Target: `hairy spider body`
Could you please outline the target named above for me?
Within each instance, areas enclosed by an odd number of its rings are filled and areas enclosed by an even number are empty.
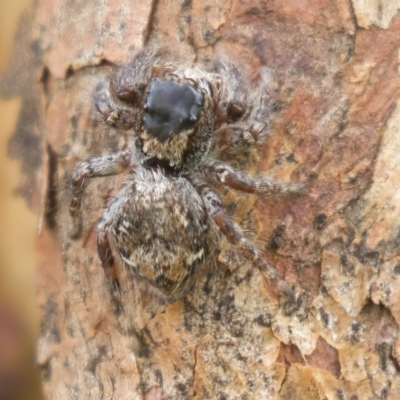
[[[106,209],[98,226],[99,238],[99,244],[108,241],[113,252],[117,252],[125,265],[160,290],[163,295],[169,298],[181,296],[182,291],[191,286],[191,280],[197,267],[203,264],[209,255],[217,237],[213,226],[210,222],[204,202],[188,180],[183,177],[166,177],[160,170],[139,168],[133,171],[131,180],[125,185],[111,205]]]
[[[213,180],[239,191],[266,196],[274,194],[299,193],[303,191],[303,185],[278,182],[267,178],[249,176],[218,160],[220,145],[254,141],[266,128],[267,99],[262,87],[250,95],[245,88],[244,78],[230,62],[216,62],[210,72],[169,61],[167,49],[159,48],[148,48],[138,54],[128,66],[120,69],[107,81],[97,87],[94,93],[94,103],[99,120],[127,132],[132,140],[125,150],[114,154],[99,156],[80,163],[73,174],[70,213],[73,219],[72,236],[79,236],[80,208],[86,178],[111,175],[130,169],[129,178],[112,203],[106,208],[98,225],[98,252],[106,274],[115,289],[119,285],[114,263],[118,261],[154,286],[168,299],[179,297],[191,286],[196,272],[206,261],[218,243],[220,232],[254,264],[285,291],[291,292],[288,286],[259,250],[225,214],[219,195],[212,187]]]

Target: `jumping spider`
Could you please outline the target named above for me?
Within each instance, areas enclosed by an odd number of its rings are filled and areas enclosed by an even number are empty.
[[[220,161],[221,147],[253,142],[265,131],[268,110],[267,97],[263,88],[250,88],[237,68],[230,61],[215,61],[209,71],[173,62],[164,48],[149,48],[137,54],[129,65],[118,70],[108,80],[97,87],[94,93],[94,105],[99,120],[109,125],[127,131],[131,142],[124,151],[92,158],[77,165],[72,177],[72,197],[69,208],[73,223],[73,236],[79,236],[80,208],[86,178],[118,174],[128,169],[130,176],[111,204],[105,209],[97,227],[98,252],[106,275],[112,287],[118,289],[119,285],[114,263],[117,259],[127,268],[146,280],[168,299],[178,298],[190,287],[197,269],[204,264],[219,240],[220,231],[251,262],[289,294],[290,289],[277,272],[267,261],[261,252],[226,215],[219,196],[212,186],[213,181],[233,189],[262,196],[303,192],[303,185],[278,182],[264,177],[250,176]]]

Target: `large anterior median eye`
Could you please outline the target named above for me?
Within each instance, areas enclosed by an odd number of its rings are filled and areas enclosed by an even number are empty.
[[[151,135],[163,141],[167,140],[170,136],[193,127],[199,118],[202,110],[203,100],[203,94],[187,84],[183,84],[172,81],[154,78],[151,83],[147,98],[144,107],[145,113],[143,119],[146,130]]]

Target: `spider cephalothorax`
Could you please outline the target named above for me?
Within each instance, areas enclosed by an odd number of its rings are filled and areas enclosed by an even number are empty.
[[[165,168],[174,170],[179,173],[185,173],[197,168],[207,155],[213,143],[213,111],[216,103],[212,96],[213,91],[211,82],[201,78],[186,83],[184,78],[176,81],[167,75],[164,79],[152,78],[145,97],[145,102],[143,106],[143,124],[136,138],[136,146],[140,153],[143,161],[146,165],[161,165]]]
[[[253,141],[265,130],[268,108],[267,96],[262,87],[247,90],[244,77],[231,62],[217,61],[207,70],[172,61],[164,48],[150,48],[139,52],[129,65],[120,69],[105,82],[97,87],[94,93],[94,102],[97,118],[104,123],[127,131],[130,139],[126,148],[119,152],[92,158],[79,164],[73,174],[70,212],[74,222],[73,235],[77,236],[79,229],[81,199],[86,178],[117,174],[125,170],[130,170],[129,178],[112,203],[106,208],[98,225],[98,252],[104,268],[114,287],[118,287],[118,278],[113,264],[118,261],[154,286],[167,298],[172,299],[182,295],[192,285],[196,272],[207,260],[218,246],[220,232],[253,263],[285,290],[290,290],[253,242],[246,238],[239,227],[230,221],[223,209],[221,199],[211,183],[217,182],[233,189],[264,196],[289,192],[299,193],[303,191],[303,185],[278,182],[267,178],[250,176],[244,172],[235,170],[227,164],[219,160],[220,146]]]

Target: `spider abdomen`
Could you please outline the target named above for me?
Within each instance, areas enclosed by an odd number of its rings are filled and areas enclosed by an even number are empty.
[[[213,242],[212,237],[213,228],[208,217],[203,201],[190,183],[183,177],[171,178],[164,175],[158,170],[141,170],[135,173],[134,182],[130,182],[122,189],[124,201],[115,201],[109,208],[109,212],[116,216],[112,221],[109,232],[110,241],[122,260],[124,266],[133,271],[159,289],[162,294],[169,298],[181,295],[190,285],[191,278],[196,270],[204,263],[208,256]]]

